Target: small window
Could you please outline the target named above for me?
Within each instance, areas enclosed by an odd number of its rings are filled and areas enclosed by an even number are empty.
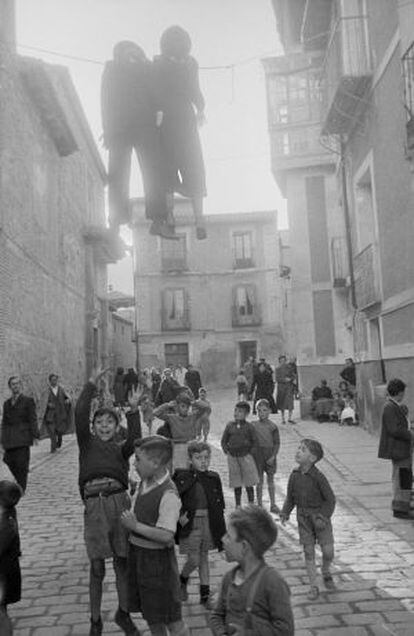
[[[185,289],[168,289],[163,291],[162,301],[163,309],[163,329],[168,330],[185,329],[185,330],[190,328],[189,321],[189,316],[188,297]]]
[[[181,271],[187,268],[187,253],[186,234],[178,234],[179,239],[175,240],[161,239],[161,248],[162,270],[165,271]]]
[[[252,248],[252,232],[235,232],[233,235],[233,245],[234,263],[234,267],[238,269],[254,267]]]
[[[248,284],[244,285],[239,285],[233,289],[233,317],[232,322],[233,326],[253,325],[257,325],[261,324],[260,310],[257,301],[257,295],[256,286],[252,284]]]

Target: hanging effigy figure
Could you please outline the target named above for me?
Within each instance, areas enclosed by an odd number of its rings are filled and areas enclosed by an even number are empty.
[[[202,239],[207,237],[203,212],[203,199],[206,195],[205,170],[198,128],[205,120],[204,112],[205,102],[199,84],[198,62],[190,55],[191,41],[189,34],[180,26],[172,26],[162,33],[160,44],[161,55],[154,57],[153,68],[157,101],[157,110],[162,112],[160,128],[161,136],[162,155],[167,176],[167,189],[173,197],[174,191],[191,200],[193,211],[195,217],[197,238]]]
[[[146,57],[141,47],[131,41],[123,41],[116,44],[113,50],[113,59],[106,63],[102,78],[101,91],[101,103],[104,146],[108,149],[108,187],[109,225],[117,231],[120,225],[130,223],[129,188],[132,150],[135,150],[141,170],[145,199],[146,217],[152,221],[150,232],[167,238],[176,238],[173,227],[168,223],[167,186],[164,164],[161,160],[160,137],[160,130],[157,124],[157,114],[153,86],[152,64]]]

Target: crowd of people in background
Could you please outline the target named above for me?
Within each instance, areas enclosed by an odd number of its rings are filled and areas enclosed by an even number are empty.
[[[281,414],[280,423],[292,422],[293,401],[298,391],[296,362],[280,355],[275,371],[264,358],[248,360],[236,377],[237,398],[232,419],[222,423],[221,448],[228,462],[228,486],[233,490],[235,510],[226,521],[222,481],[219,472],[210,469],[213,449],[208,442],[212,405],[198,371],[192,366],[138,371],[118,367],[111,382],[107,381],[108,369],[95,371],[74,405],[55,373],[48,376],[46,403],[39,431],[34,399],[23,394],[21,379],[13,375],[8,382],[11,396],[3,406],[1,444],[4,450],[3,464],[10,474],[0,473],[0,627],[7,636],[13,633],[6,606],[21,599],[19,532],[15,507],[27,486],[31,446],[40,438],[42,428],[50,438],[51,453],[58,451],[74,417],[79,453],[79,491],[84,507],[84,539],[89,562],[90,636],[100,636],[103,631],[101,608],[106,559],[112,558],[119,604],[113,620],[127,634],[140,636],[129,612],[141,612],[152,634],[189,635],[182,613],[182,604],[187,601],[189,577],[198,572],[200,604],[211,612],[210,623],[213,634],[244,633],[248,625],[256,636],[273,633],[290,636],[294,630],[289,588],[275,569],[265,564],[264,554],[278,538],[273,513],[284,525],[295,507],[299,532],[309,581],[308,599],[312,601],[319,597],[315,549],[318,542],[322,553],[322,579],[326,590],[336,589],[331,569],[334,555],[334,539],[331,518],[335,509],[335,495],[325,475],[315,466],[325,454],[317,439],[302,438],[294,458],[297,465],[289,477],[284,505],[276,503],[275,479],[281,442],[278,425],[270,418],[278,410]],[[404,403],[405,383],[395,378],[387,384],[388,400],[383,411],[378,457],[392,461],[393,516],[411,519],[412,461],[414,435]],[[210,590],[209,552],[222,549],[228,561],[236,561],[236,567],[225,574],[217,601]],[[336,397],[325,379],[312,392],[315,418],[331,420]],[[353,361],[349,359],[341,375],[343,398],[339,422],[352,418],[351,392],[355,378]],[[187,559],[179,571],[173,542]],[[270,507],[266,512],[263,497],[265,475]],[[248,502],[242,507],[243,488]]]

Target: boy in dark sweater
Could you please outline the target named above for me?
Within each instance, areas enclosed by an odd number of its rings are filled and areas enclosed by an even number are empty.
[[[181,498],[182,505],[177,533],[177,538],[180,548],[180,553],[188,556],[180,576],[182,600],[188,600],[187,585],[190,574],[197,568],[199,572],[200,586],[200,603],[209,609],[211,604],[209,581],[209,572],[208,551],[215,549],[222,550],[222,544],[221,540],[226,530],[224,518],[224,510],[225,506],[221,480],[219,474],[209,470],[211,455],[211,448],[206,442],[198,441],[191,441],[188,446],[188,455],[191,466],[187,469],[179,469],[175,471],[173,478]]]
[[[315,545],[317,541],[320,545],[322,552],[322,574],[326,589],[334,589],[335,587],[330,571],[330,567],[334,556],[334,542],[331,519],[335,506],[335,496],[326,477],[314,466],[323,456],[323,450],[321,444],[316,440],[305,438],[301,442],[296,453],[295,458],[300,467],[293,470],[289,478],[286,499],[279,517],[283,524],[287,521],[292,510],[296,506],[300,542],[303,546],[306,566],[310,582],[309,599],[316,600],[319,595],[319,589],[316,583],[317,577],[315,559]]]
[[[127,491],[128,487],[129,459],[133,452],[135,439],[140,435],[139,419],[128,420],[128,432],[126,441],[116,442],[116,435],[119,422],[117,413],[113,408],[101,407],[93,414],[92,431],[90,425],[90,409],[92,400],[96,392],[96,385],[106,372],[99,370],[92,375],[89,382],[85,385],[76,405],[75,414],[76,433],[79,449],[79,484],[81,496],[85,505],[84,528],[84,537],[90,564],[90,580],[89,584],[91,616],[90,636],[98,636],[102,634],[103,626],[100,612],[105,571],[105,559],[112,557],[119,602],[119,606],[114,619],[117,625],[128,635],[135,636],[139,634],[130,617],[128,610],[127,566],[127,533],[121,523],[121,513],[130,508],[130,499]]]
[[[174,444],[173,461],[174,469],[181,468],[186,468],[188,464],[187,447],[188,442],[196,438],[196,421],[197,417],[191,410],[191,399],[186,393],[179,393],[176,400],[163,404],[154,410],[153,415],[166,423],[156,431],[158,433],[172,440]]]
[[[255,462],[252,456],[257,440],[254,428],[246,419],[250,411],[250,406],[248,402],[242,401],[235,404],[234,420],[227,424],[223,433],[221,441],[223,452],[227,455],[229,471],[229,486],[234,489],[236,507],[241,505],[242,486],[246,488],[247,497],[249,503],[253,503],[254,499],[254,486],[259,482],[259,478]]]
[[[171,461],[173,448],[172,441],[156,434],[136,441],[135,446],[136,470],[142,479],[134,499],[132,510],[124,511],[122,515],[122,522],[129,532],[129,557],[128,561],[130,606],[133,611],[140,611],[147,622],[152,636],[165,636],[167,632],[173,636],[189,636],[189,632],[182,619],[179,575],[174,546],[174,538],[180,513],[181,503],[175,486],[169,475],[168,466]]]

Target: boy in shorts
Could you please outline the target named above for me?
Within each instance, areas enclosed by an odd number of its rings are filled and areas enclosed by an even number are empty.
[[[269,513],[257,506],[250,505],[238,509],[231,514],[227,532],[223,539],[224,550],[227,561],[236,561],[238,565],[224,575],[218,601],[210,619],[210,625],[215,636],[251,634],[262,636],[273,634],[279,636],[294,636],[294,623],[290,599],[290,591],[288,585],[275,568],[268,566],[264,560],[264,553],[275,543],[277,536],[277,528]]]
[[[295,459],[299,466],[293,470],[289,478],[287,489],[287,496],[280,514],[280,518],[283,524],[288,520],[292,509],[296,506],[300,542],[303,546],[307,572],[309,577],[310,587],[308,595],[309,600],[316,600],[319,595],[319,589],[317,585],[317,578],[315,558],[315,544],[319,543],[322,553],[322,574],[326,589],[334,589],[335,587],[330,570],[334,555],[334,542],[331,518],[335,508],[335,496],[329,483],[325,476],[314,466],[323,456],[323,449],[320,443],[316,440],[305,438],[301,442],[295,455]]]
[[[276,472],[277,460],[277,456],[280,446],[280,437],[277,425],[269,419],[270,411],[270,407],[269,402],[265,399],[260,399],[256,405],[259,420],[252,423],[254,427],[257,439],[257,444],[253,450],[253,456],[255,460],[259,476],[259,482],[256,487],[257,502],[259,506],[262,506],[263,483],[264,473],[266,473],[268,490],[270,501],[270,512],[277,514],[281,512],[275,502],[275,491],[274,476]]]
[[[129,459],[133,452],[135,439],[140,435],[139,420],[128,420],[128,428],[127,439],[122,442],[117,442],[118,416],[116,410],[103,406],[94,413],[92,423],[92,432],[90,426],[90,408],[98,383],[107,370],[94,373],[84,387],[76,405],[75,414],[76,433],[79,449],[79,486],[84,505],[84,535],[87,552],[90,563],[90,577],[89,584],[91,619],[90,636],[101,636],[103,628],[101,613],[101,604],[105,571],[105,559],[112,557],[119,603],[114,619],[116,624],[129,636],[138,636],[138,632],[130,617],[128,610],[127,564],[128,536],[120,520],[121,513],[130,507],[130,499],[127,491],[129,484]]]
[[[188,446],[188,455],[191,466],[187,469],[179,469],[175,471],[173,478],[181,498],[182,505],[177,533],[177,538],[181,554],[188,555],[180,575],[181,591],[181,597],[183,601],[188,599],[187,585],[190,575],[197,568],[199,572],[200,588],[200,604],[211,610],[208,551],[215,549],[222,550],[222,538],[226,530],[224,518],[224,510],[225,506],[221,480],[219,474],[209,470],[211,455],[211,448],[206,442],[198,441],[191,441]]]
[[[180,513],[181,503],[176,487],[170,477],[168,466],[171,461],[173,449],[172,441],[161,436],[155,435],[135,441],[135,465],[141,481],[133,502],[133,509],[123,512],[121,519],[124,526],[129,532],[129,557],[128,561],[130,606],[133,611],[140,611],[147,622],[152,636],[165,636],[168,629],[171,636],[189,636],[189,632],[182,619],[179,573],[174,547],[174,538]]]

